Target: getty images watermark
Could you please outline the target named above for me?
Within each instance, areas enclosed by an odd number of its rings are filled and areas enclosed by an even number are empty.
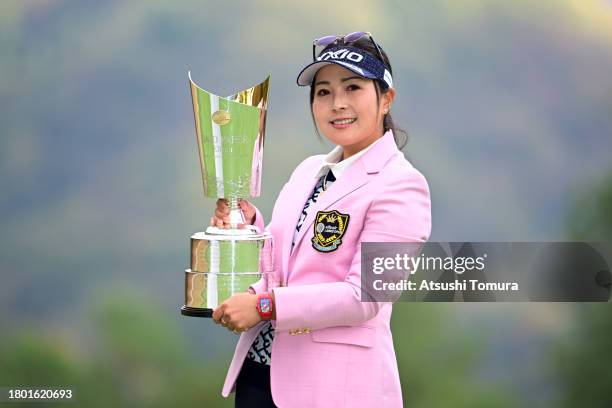
[[[611,296],[612,278],[609,265],[612,261],[612,244],[576,242],[524,243],[430,242],[426,243],[361,243],[361,301],[480,301],[608,302]]]

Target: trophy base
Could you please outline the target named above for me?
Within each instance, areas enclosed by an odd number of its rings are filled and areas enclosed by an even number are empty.
[[[194,308],[186,306],[182,306],[181,309],[181,314],[185,316],[196,317],[208,318],[212,318],[213,310],[214,309],[202,308]]]

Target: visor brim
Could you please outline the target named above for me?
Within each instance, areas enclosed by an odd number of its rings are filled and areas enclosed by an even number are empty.
[[[301,70],[297,78],[297,84],[300,86],[310,86],[317,72],[322,68],[327,65],[331,64],[335,64],[340,66],[351,71],[360,76],[369,79],[378,79],[375,75],[366,70],[352,65],[343,61],[328,60],[324,61],[316,61],[311,63]]]

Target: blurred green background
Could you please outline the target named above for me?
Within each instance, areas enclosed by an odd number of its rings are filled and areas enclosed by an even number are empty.
[[[189,234],[203,229],[215,202],[203,198],[186,71],[191,70],[198,85],[225,96],[272,76],[262,197],[254,201],[268,218],[282,184],[302,158],[330,150],[315,137],[308,107],[308,90],[294,85],[297,72],[310,60],[313,37],[369,29],[391,57],[398,96],[393,107],[394,118],[411,136],[405,154],[428,179],[433,196],[433,240],[479,241],[610,240],[612,233],[612,2],[604,0],[491,1],[487,0],[369,1],[134,1],[2,0],[0,8],[0,386],[65,385],[74,388],[81,406],[233,406],[233,399],[223,399],[219,393],[237,338],[206,320],[180,317],[177,310],[183,301],[183,271],[189,260]],[[406,405],[413,407],[612,407],[610,345],[612,341],[612,312],[608,304],[402,304],[395,306],[392,326]]]

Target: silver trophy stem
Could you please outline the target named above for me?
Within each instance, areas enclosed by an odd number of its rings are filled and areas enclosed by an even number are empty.
[[[234,229],[238,229],[240,224],[245,224],[245,220],[244,215],[239,205],[239,202],[237,198],[231,198],[227,200],[230,212],[229,216],[230,220],[230,228]]]
[[[223,235],[244,236],[259,235],[261,232],[257,226],[253,225],[246,225],[246,219],[242,210],[239,205],[239,198],[231,198],[227,199],[229,210],[229,229],[219,228],[215,226],[211,226],[207,227],[206,232],[207,234],[216,235]]]

